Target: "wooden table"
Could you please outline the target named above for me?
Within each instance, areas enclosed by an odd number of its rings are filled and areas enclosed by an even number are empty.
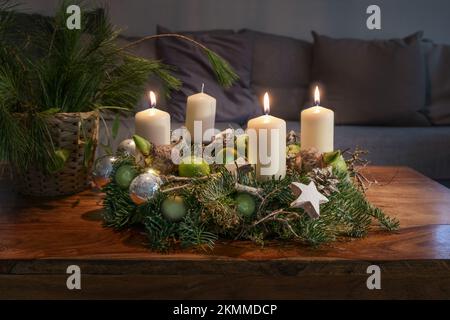
[[[21,198],[12,192],[9,184],[4,182],[0,188],[0,298],[83,298],[222,299],[227,298],[278,299],[346,298],[450,298],[450,190],[411,169],[403,167],[372,167],[365,170],[368,176],[379,181],[367,193],[372,202],[400,220],[401,228],[397,233],[374,231],[366,238],[339,242],[317,248],[312,248],[286,243],[273,243],[261,248],[246,242],[219,243],[213,253],[203,255],[192,250],[161,255],[150,251],[143,246],[145,239],[139,232],[117,232],[101,227],[101,194],[89,191],[70,197],[46,201]],[[82,290],[70,290],[66,289],[67,267],[73,264],[81,267]],[[367,266],[375,264],[381,268],[381,290],[367,290]]]

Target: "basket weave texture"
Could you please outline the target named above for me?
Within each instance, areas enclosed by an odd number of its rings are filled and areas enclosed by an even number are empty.
[[[15,175],[18,181],[18,191],[25,195],[44,197],[53,197],[73,194],[84,190],[89,184],[93,160],[98,139],[99,117],[96,111],[91,112],[75,113],[58,113],[48,119],[50,133],[56,149],[64,149],[69,151],[70,155],[62,170],[54,173],[46,174],[37,168],[31,167],[24,172],[20,172]],[[91,160],[85,166],[85,145],[91,138],[93,142],[92,147],[93,148]]]

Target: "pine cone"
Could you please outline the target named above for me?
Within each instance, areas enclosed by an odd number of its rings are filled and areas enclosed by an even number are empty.
[[[301,163],[303,170],[307,171],[308,172],[314,169],[315,168],[322,168],[322,158],[320,153],[315,149],[310,148],[312,149],[303,150],[302,149],[300,153],[301,159]]]
[[[316,184],[317,188],[320,192],[326,196],[330,196],[334,193],[339,191],[337,187],[339,183],[339,179],[333,174],[332,166],[324,168],[315,168],[308,173],[308,177]]]

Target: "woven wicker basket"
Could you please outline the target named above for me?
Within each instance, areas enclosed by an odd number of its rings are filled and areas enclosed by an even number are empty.
[[[45,175],[42,171],[32,167],[25,172],[16,173],[15,175],[18,179],[18,191],[25,195],[50,197],[68,195],[83,191],[89,184],[93,160],[90,160],[87,167],[84,162],[85,143],[91,138],[93,142],[93,155],[95,155],[95,150],[97,143],[98,137],[99,117],[97,112],[76,113],[58,113],[48,119],[49,127],[53,142],[56,149],[64,149],[70,151],[70,156],[63,169],[55,173]]]

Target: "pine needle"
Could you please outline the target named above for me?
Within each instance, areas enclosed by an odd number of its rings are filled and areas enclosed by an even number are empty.
[[[214,72],[218,81],[223,87],[228,88],[232,86],[235,81],[239,78],[230,65],[221,57],[210,49],[205,49],[206,54]]]

